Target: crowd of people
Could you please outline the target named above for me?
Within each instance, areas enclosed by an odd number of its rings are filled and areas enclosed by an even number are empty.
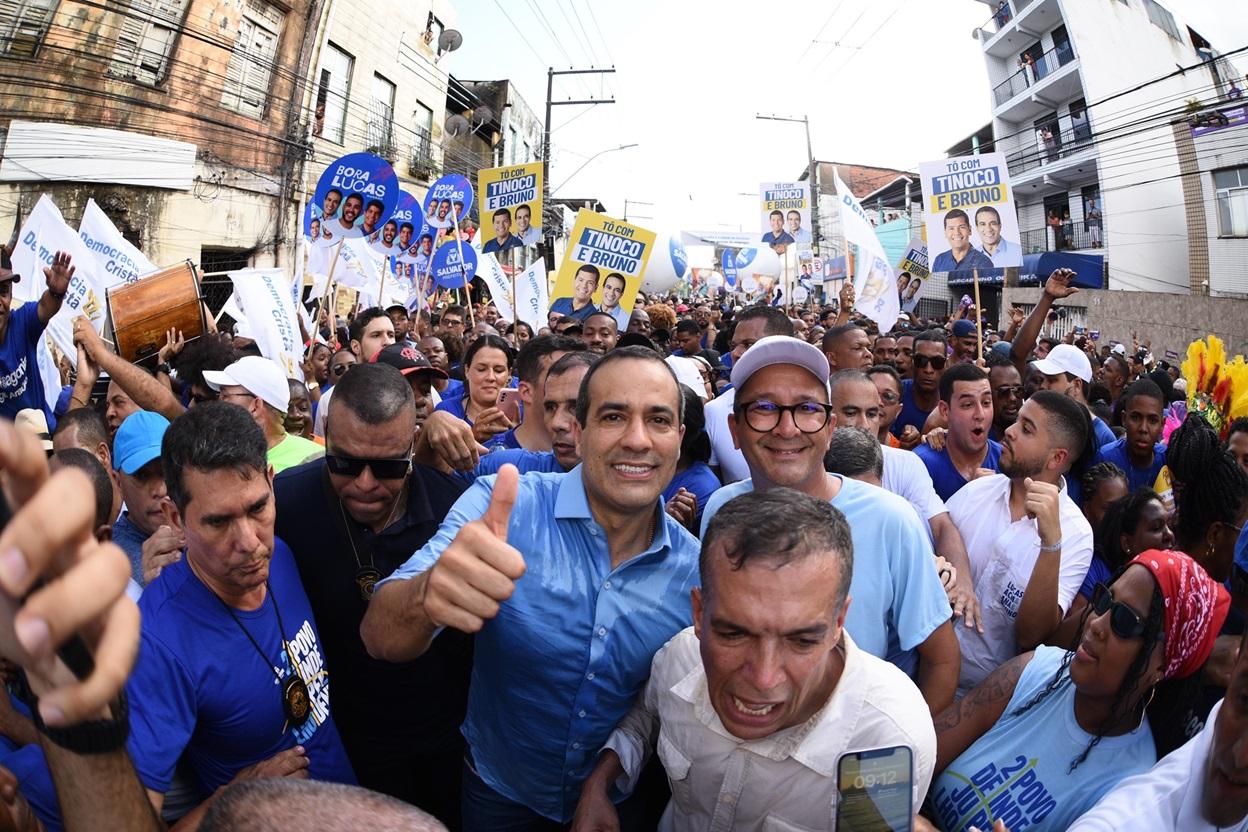
[[[728,830],[821,829],[1248,830],[1248,651],[1242,651],[1248,596],[1248,419],[1235,418],[1248,395],[1209,383],[1221,346],[1202,352],[1198,379],[1147,354],[1044,334],[1054,304],[1077,292],[1063,269],[1047,278],[1039,304],[989,335],[975,319],[906,320],[888,332],[855,313],[851,287],[830,307],[736,306],[703,298],[641,297],[622,331],[614,314],[551,315],[543,328],[503,320],[487,298],[425,310],[362,308],[345,321],[323,314],[307,337],[303,379],[290,378],[250,340],[219,331],[188,341],[172,331],[154,362],[128,363],[83,318],[75,322],[76,363],[58,398],[38,377],[36,346],[64,296],[73,264],[59,253],[43,275],[17,275],[0,262],[0,466],[6,522],[0,536],[1,643],[7,695],[0,698],[0,826],[22,829],[203,829]],[[908,764],[884,792],[844,767],[901,748]],[[13,280],[45,280],[42,299],[10,310]]]

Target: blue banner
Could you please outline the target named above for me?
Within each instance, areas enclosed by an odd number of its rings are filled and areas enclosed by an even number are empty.
[[[736,291],[737,273],[735,255],[732,249],[724,249],[721,259],[721,269],[724,277],[726,289],[731,292]]]
[[[372,153],[352,153],[341,157],[330,163],[320,177],[310,208],[305,218],[304,234],[312,238],[312,220],[319,221],[318,241],[334,245],[343,238],[370,237],[378,234],[397,206],[400,193],[398,178],[389,162]]]
[[[430,270],[433,280],[440,286],[451,289],[463,288],[470,283],[476,273],[478,260],[476,250],[469,245],[452,240],[442,244],[433,254]]]
[[[430,186],[423,204],[425,223],[436,229],[450,229],[468,215],[473,198],[473,189],[467,178],[458,174],[446,174]]]

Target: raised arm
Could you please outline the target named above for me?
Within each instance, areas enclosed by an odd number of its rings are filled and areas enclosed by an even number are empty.
[[[59,251],[54,254],[52,265],[44,268],[44,272],[47,288],[42,294],[37,304],[37,314],[40,324],[45,327],[59,311],[67,293],[69,284],[75,270],[68,253]]]
[[[1059,583],[1063,540],[1060,519],[1060,490],[1054,485],[1029,479],[1025,482],[1027,512],[1035,517],[1040,540],[1041,549],[1019,605],[1015,626],[1015,637],[1019,650],[1030,650],[1047,641],[1061,623],[1062,613],[1059,603]]]
[[[1069,269],[1056,269],[1046,281],[1040,297],[1036,305],[1023,323],[1012,343],[1011,358],[1020,373],[1025,379],[1028,359],[1036,343],[1054,301],[1065,298],[1077,293],[1079,289],[1069,285],[1077,274]]]
[[[75,343],[83,347],[90,359],[114,381],[143,409],[159,413],[172,421],[184,413],[185,409],[171,390],[144,370],[130,363],[110,350],[86,317],[78,317],[73,322],[73,336]]]

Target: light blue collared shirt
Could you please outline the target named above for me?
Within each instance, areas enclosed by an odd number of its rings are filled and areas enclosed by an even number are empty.
[[[994,267],[1001,268],[1006,267],[1019,266],[1021,262],[1021,255],[1018,244],[1001,238],[998,243],[996,254],[989,254],[986,249],[981,249],[982,253],[990,258]]]
[[[566,823],[572,818],[582,787],[611,731],[629,711],[648,677],[653,656],[670,638],[691,624],[690,589],[698,585],[699,542],[655,502],[659,522],[652,547],[612,570],[605,532],[591,516],[580,465],[565,474],[530,473],[522,477],[508,527],[508,542],[522,553],[528,568],[511,597],[476,636],[473,671],[464,733],[479,775],[492,789],[551,819]],[[430,568],[464,524],[486,513],[496,476],[479,477],[452,508],[436,535],[385,582],[410,579]]]

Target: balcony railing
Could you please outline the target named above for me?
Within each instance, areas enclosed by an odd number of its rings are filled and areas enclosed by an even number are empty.
[[[982,40],[986,40],[1000,31],[1014,18],[1014,12],[1010,3],[1005,0],[1002,0],[988,21],[977,29]]]
[[[417,135],[410,146],[409,165],[409,175],[422,179],[432,178],[437,169],[437,164],[433,156],[433,149],[432,138],[428,131],[420,127],[416,127],[413,132]]]
[[[1105,247],[1103,221],[1066,221],[1056,228],[1048,226],[1021,232],[1021,242],[1024,253],[1037,253],[1049,251],[1074,251],[1101,248]]]
[[[1035,133],[1036,143],[1007,156],[1007,166],[1011,173],[1017,174],[1077,153],[1089,147],[1093,142],[1093,134],[1086,118],[1069,129],[1052,133],[1052,139],[1041,139],[1039,127]]]
[[[1034,84],[1038,83],[1061,67],[1076,59],[1073,48],[1069,43],[1063,43],[1043,54],[1030,65],[1022,67],[994,89],[994,99],[996,107],[1002,105]]]

